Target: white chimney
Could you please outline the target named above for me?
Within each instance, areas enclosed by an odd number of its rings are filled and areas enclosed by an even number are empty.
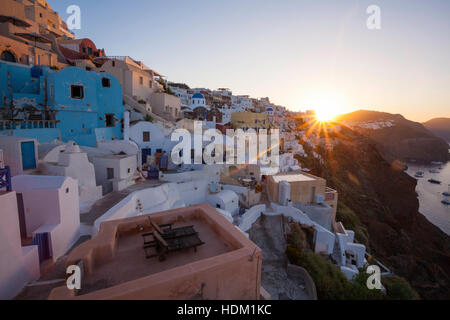
[[[130,113],[129,111],[125,111],[124,114],[124,141],[126,141],[130,140]]]

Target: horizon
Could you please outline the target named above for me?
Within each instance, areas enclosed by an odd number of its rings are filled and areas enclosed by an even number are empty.
[[[315,110],[330,117],[360,110],[369,110],[399,114],[410,120],[424,122],[437,117],[450,117],[450,75],[450,65],[447,60],[450,52],[450,23],[445,14],[450,10],[450,3],[435,0],[425,3],[418,1],[382,1],[348,0],[337,3],[330,1],[288,1],[281,3],[251,0],[243,4],[235,1],[211,2],[200,0],[190,3],[181,2],[159,3],[139,0],[128,6],[121,2],[108,2],[108,10],[103,10],[104,2],[61,0],[57,2],[50,0],[48,4],[66,20],[68,15],[65,8],[76,3],[81,9],[81,30],[75,30],[76,38],[90,38],[109,55],[127,55],[139,60],[167,77],[169,81],[185,83],[191,87],[217,88],[222,87],[230,88],[235,94],[247,94],[253,97],[269,97],[275,104],[284,106],[293,111]],[[369,16],[365,11],[373,3],[381,8],[381,30],[369,30],[365,24]]]

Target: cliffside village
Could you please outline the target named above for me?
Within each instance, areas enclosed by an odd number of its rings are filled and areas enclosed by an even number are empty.
[[[365,246],[354,241],[354,233],[336,219],[338,192],[326,186],[328,181],[312,175],[295,158],[308,156],[300,142],[314,144],[314,140],[296,127],[294,116],[305,121],[315,120],[313,111],[294,113],[263,98],[256,99],[246,95],[235,95],[228,89],[191,88],[186,85],[169,81],[163,74],[128,56],[109,56],[90,39],[77,39],[57,13],[43,0],[0,0],[0,253],[0,299],[12,299],[28,288],[51,283],[55,284],[46,299],[279,299],[263,287],[262,271],[264,248],[259,247],[248,237],[253,225],[263,216],[280,216],[298,223],[308,235],[308,242],[315,253],[330,258],[350,280],[367,263]],[[278,164],[175,164],[170,156],[176,142],[170,138],[175,129],[184,129],[194,136],[195,120],[202,124],[203,130],[216,129],[224,133],[229,129],[280,130],[279,159]],[[63,279],[49,279],[48,275],[63,258],[65,268],[78,265],[82,272],[81,289],[69,289]]]

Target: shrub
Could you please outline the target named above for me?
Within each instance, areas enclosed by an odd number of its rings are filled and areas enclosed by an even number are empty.
[[[405,279],[395,275],[391,277],[383,277],[381,282],[386,289],[387,298],[391,300],[419,300],[419,295],[410,285]]]
[[[306,269],[313,279],[316,287],[318,298],[321,300],[382,300],[386,299],[393,300],[412,300],[419,299],[418,294],[414,291],[406,280],[397,276],[389,277],[382,277],[381,281],[386,290],[386,293],[380,290],[371,290],[367,288],[367,280],[370,275],[366,273],[365,269],[361,269],[358,275],[349,281],[339,268],[322,256],[312,253],[304,252],[293,246],[288,246],[286,250],[286,254],[290,263],[301,266]]]
[[[287,236],[287,243],[292,246],[302,251],[305,250],[306,246],[306,236],[304,232],[301,228],[298,223],[292,223],[289,225],[290,231]]]
[[[363,225],[354,211],[341,202],[338,203],[336,217],[336,221],[340,221],[344,226],[347,229],[353,230],[355,233],[355,239],[359,242],[363,244],[367,247],[369,247],[369,237],[368,232],[365,226]]]
[[[148,122],[153,122],[153,120],[152,116],[147,114],[148,115],[146,115],[144,120]]]

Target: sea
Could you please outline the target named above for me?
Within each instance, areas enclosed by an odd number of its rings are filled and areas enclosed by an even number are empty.
[[[450,205],[446,205],[440,202],[446,198],[450,201],[450,197],[446,197],[441,193],[446,192],[450,192],[450,162],[439,165],[423,165],[409,162],[408,165],[407,173],[418,181],[416,189],[420,205],[419,212],[425,216],[428,220],[447,234],[450,235]],[[419,171],[424,171],[424,178],[417,178],[413,176]],[[427,181],[432,178],[441,181],[441,184],[433,184]],[[436,170],[440,173],[431,173],[430,170]]]

